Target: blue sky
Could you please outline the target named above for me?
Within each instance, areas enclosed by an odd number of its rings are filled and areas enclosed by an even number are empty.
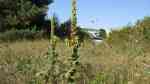
[[[108,30],[112,28],[120,27],[121,26],[129,24],[127,23],[132,23],[136,22],[137,19],[141,19],[145,16],[149,16],[150,14],[150,0],[77,0],[78,11],[78,25],[81,26],[89,28],[105,28]],[[61,22],[65,21],[70,18],[71,12],[71,0],[55,0],[54,3],[49,6],[48,16],[50,16],[55,12]]]

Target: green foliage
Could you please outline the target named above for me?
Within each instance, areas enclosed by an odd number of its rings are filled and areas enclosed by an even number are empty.
[[[60,27],[57,32],[58,32],[60,37],[64,39],[67,38],[69,38],[69,35],[71,27],[71,20],[70,19],[66,21],[60,25]]]
[[[58,59],[58,55],[59,56],[56,49],[57,42],[58,40],[56,36],[55,35],[55,30],[57,26],[58,25],[56,20],[57,20],[56,16],[54,15],[51,20],[51,31],[50,46],[48,52],[49,67],[49,69],[47,69],[46,73],[44,79],[45,77],[45,84],[49,84],[49,82],[52,84],[59,84],[58,81],[59,83],[59,79],[61,79],[61,77],[62,73],[60,69],[61,65],[62,65]]]
[[[72,53],[70,57],[69,62],[70,66],[69,64],[69,69],[65,75],[66,75],[67,80],[68,84],[76,84],[76,79],[77,79],[76,75],[78,71],[78,67],[80,64],[79,57],[80,59],[79,51],[80,43],[79,42],[79,38],[77,34],[78,29],[77,28],[77,17],[76,10],[77,12],[76,8],[78,8],[76,6],[77,0],[72,0],[72,12],[71,23],[71,27],[69,35],[69,45],[71,48],[72,49]]]
[[[110,72],[112,71],[106,72],[102,72],[96,75],[94,80],[90,81],[90,84],[128,84],[128,76],[130,73],[126,71],[128,70],[118,70],[114,69],[114,71]],[[122,67],[121,69],[123,69]]]
[[[57,35],[62,39],[69,38],[70,34],[71,26],[71,20],[70,19],[61,24],[58,30],[57,31],[56,35]],[[77,27],[77,33],[76,33],[78,37],[80,42],[82,42],[87,39],[89,39],[89,36],[87,32],[85,32],[87,31],[83,29],[85,28]]]
[[[145,39],[150,41],[150,28],[145,28],[143,32],[144,38]]]
[[[51,24],[51,33],[54,33],[53,34],[54,35],[60,37],[59,35],[60,31],[59,33],[59,28],[60,26],[58,16],[57,18],[56,14],[54,14],[51,21],[53,21],[53,24]],[[52,28],[53,26],[53,30]],[[54,32],[52,32],[52,31],[53,31]],[[51,35],[52,35],[52,34],[51,34]]]
[[[99,35],[99,37],[103,38],[104,40],[107,36],[106,30],[102,29],[99,29],[99,33],[98,31]]]
[[[32,25],[35,25],[35,23],[39,23],[39,22],[42,23],[39,21],[44,21],[44,17],[46,13],[47,7],[52,1],[53,0],[45,0],[41,2],[40,0],[15,0],[11,1],[13,0],[1,0],[0,3],[0,11],[1,9],[0,18],[0,24],[1,22],[0,27],[1,25],[0,31],[2,31],[10,29],[13,27],[18,28],[18,27],[21,28],[29,28],[25,26],[27,26],[31,25],[32,22]],[[38,2],[38,4],[36,4],[34,3]],[[40,5],[42,4],[42,6],[38,6]],[[46,2],[48,3],[47,5]],[[37,1],[35,2],[33,1]],[[44,2],[45,4],[43,4]],[[37,22],[35,22],[36,20]]]
[[[97,74],[94,80],[90,81],[90,84],[105,84],[106,82],[106,78],[105,73],[99,73],[101,74]]]
[[[138,20],[136,24],[136,26],[140,29],[146,28],[150,28],[150,16],[145,16],[144,19]]]
[[[40,31],[32,31],[27,29],[25,30],[13,30],[7,31],[3,33],[0,33],[0,41],[3,42],[11,41],[11,42],[19,40],[33,40],[47,38],[49,37],[44,33],[46,32]]]
[[[135,26],[137,29],[140,35],[143,36],[143,39],[149,40],[150,38],[149,34],[150,36],[150,17],[146,16],[145,18],[144,16],[144,19],[138,21]]]
[[[122,28],[117,30],[116,28],[116,30],[112,30],[109,34],[109,35],[106,39],[108,43],[116,46],[120,46],[124,44],[124,47],[126,43],[129,42],[133,42],[135,38],[136,40],[140,39],[138,35],[137,37],[138,34],[136,30],[137,29],[133,27],[135,26],[130,26],[128,25],[123,27]]]
[[[85,41],[86,40],[90,39],[90,37],[88,33],[80,28],[79,26],[77,30],[79,31],[77,31],[77,35],[79,39],[80,44],[81,43]]]
[[[20,59],[17,63],[16,68],[18,72],[22,73],[26,73],[32,69],[32,65],[30,64],[32,64],[30,59]]]
[[[126,44],[128,42],[135,42],[133,41],[140,42],[147,42],[144,40],[149,40],[149,36],[150,24],[149,26],[150,21],[149,17],[145,17],[145,18],[141,20],[137,20],[139,21],[134,25],[131,26],[129,25],[123,27],[119,30],[113,30],[109,33],[109,37],[107,38],[107,42],[109,42],[111,44],[121,46],[122,44]]]

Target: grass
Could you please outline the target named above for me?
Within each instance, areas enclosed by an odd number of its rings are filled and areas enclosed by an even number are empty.
[[[109,44],[106,42],[101,43],[94,46],[91,42],[86,41],[82,46],[80,49],[81,61],[83,65],[81,73],[84,75],[82,79],[81,77],[78,84],[150,84],[150,53],[147,47],[140,44],[130,43],[128,42],[119,48],[113,44]],[[46,70],[48,68],[48,64],[49,60],[47,58],[47,53],[49,44],[49,40],[43,40],[29,41],[23,40],[25,41],[18,41],[11,43],[1,43],[0,46],[0,84],[43,84],[44,80],[42,76],[36,75],[39,73]],[[70,49],[62,42],[60,42],[57,46],[58,53],[62,53],[58,55],[64,64],[67,63],[67,59],[71,54]]]

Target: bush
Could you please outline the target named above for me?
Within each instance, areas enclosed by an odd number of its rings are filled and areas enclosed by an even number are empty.
[[[50,38],[50,33],[45,32],[43,31],[39,31],[26,29],[23,29],[19,30],[10,30],[2,33],[1,31],[0,36],[0,42],[14,41],[21,40],[25,40],[23,39],[27,40],[31,40],[42,39],[46,39]],[[87,32],[83,31],[80,29],[79,30],[77,33],[79,37],[79,39],[82,43],[85,39],[89,39],[89,36]],[[57,36],[60,38],[63,40],[64,40],[62,36]],[[61,32],[56,32],[59,33]],[[67,36],[66,37],[67,39]]]
[[[107,34],[105,29],[99,29],[98,34],[100,35],[98,36],[104,39],[107,37]]]
[[[150,29],[148,28],[144,28],[143,35],[144,35],[144,39],[149,40],[150,40]]]
[[[80,28],[78,28],[77,34],[79,38],[79,41],[82,42],[85,40],[90,39],[90,37],[88,33]]]
[[[46,33],[42,31],[38,31],[24,30],[9,30],[11,31],[7,31],[3,33],[0,33],[0,40],[1,42],[10,41],[23,40],[23,39],[30,40],[40,39],[44,38],[48,38],[48,34],[47,36]]]

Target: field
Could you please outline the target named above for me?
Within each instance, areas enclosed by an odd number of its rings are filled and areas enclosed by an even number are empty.
[[[72,2],[67,2],[67,0],[62,2],[57,2],[57,0],[0,0],[0,67],[0,84],[150,84],[150,15],[148,10],[149,8],[148,0],[135,1],[129,2],[132,0],[125,0],[125,2],[114,1],[108,0],[100,1],[96,1],[88,0],[92,2],[85,1],[69,0]],[[68,13],[72,15],[68,15]]]
[[[81,58],[80,59],[84,68],[81,73],[84,74],[83,78],[80,78],[78,84],[150,84],[150,57],[149,59],[150,53],[147,47],[141,47],[139,43],[138,47],[137,44],[133,43],[125,42],[127,43],[122,46],[118,46],[122,43],[116,45],[112,45],[107,42],[100,43],[98,44],[94,44],[90,41],[85,41],[82,45],[80,49],[80,54]],[[23,41],[17,41],[12,43],[8,42],[0,43],[0,84],[43,84],[44,78],[43,78],[37,74],[47,69],[49,65],[48,64],[49,60],[47,58],[47,54],[49,45],[49,41],[47,40],[41,40],[29,41],[25,40]],[[57,51],[59,54],[59,59],[64,63],[64,65],[67,60],[69,55],[71,55],[70,50],[70,48],[65,45],[65,43],[60,41],[57,46]],[[62,84],[64,83],[59,83]]]

